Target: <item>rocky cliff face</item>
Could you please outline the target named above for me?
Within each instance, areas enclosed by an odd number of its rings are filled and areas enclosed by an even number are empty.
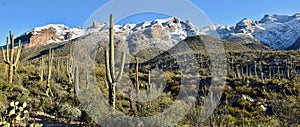
[[[54,28],[51,27],[47,29],[43,29],[37,34],[28,34],[30,35],[28,39],[30,43],[25,47],[31,47],[37,45],[43,45],[45,42],[50,41],[55,41],[56,31]]]
[[[61,24],[55,25],[52,24],[41,27],[38,27],[31,30],[27,32],[16,38],[16,40],[21,40],[24,46],[26,47],[30,47],[34,46],[43,45],[51,43],[57,43],[66,41],[71,40],[75,38],[79,37],[83,35],[83,30],[80,28],[70,28],[64,25],[59,25]]]

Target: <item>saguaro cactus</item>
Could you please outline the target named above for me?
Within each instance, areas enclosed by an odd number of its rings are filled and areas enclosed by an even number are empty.
[[[75,75],[74,80],[74,94],[78,94],[79,90],[79,74],[78,67],[75,67],[75,72],[74,70]]]
[[[66,68],[68,80],[69,84],[72,84],[73,76],[73,59],[70,57],[67,61],[67,67]]]
[[[7,36],[6,41],[6,54],[5,51],[2,46],[2,52],[4,61],[8,66],[9,64],[8,79],[8,83],[11,84],[12,84],[13,80],[13,74],[18,65],[21,52],[22,49],[21,40],[19,40],[17,51],[17,54],[14,53],[14,35],[10,32],[9,31],[10,37],[8,38]],[[9,41],[11,42],[10,47],[9,45]]]
[[[149,68],[148,77],[148,82],[147,91],[148,95],[151,94],[153,87],[153,85],[151,83],[151,67]]]
[[[278,63],[277,68],[278,79],[281,79],[280,69],[280,65]]]
[[[109,84],[109,104],[113,107],[111,108],[115,108],[115,87],[117,83],[121,80],[123,72],[125,61],[125,54],[123,51],[122,55],[120,67],[118,75],[116,76],[115,68],[114,53],[114,31],[113,27],[114,27],[113,15],[111,13],[110,17],[110,21],[109,38],[109,49],[107,48],[105,53],[106,67],[107,80]]]
[[[254,63],[254,74],[256,78],[258,76],[257,71],[257,64],[255,60]]]
[[[291,72],[289,64],[290,60],[289,62],[289,57],[286,61],[285,65],[286,71],[286,75],[287,79],[290,79],[290,72]]]
[[[135,70],[135,74],[136,84],[135,82],[136,92],[138,96],[139,90],[139,76],[138,78],[139,74],[138,75],[139,71],[139,61],[137,57],[135,58],[136,62]]]
[[[263,65],[261,61],[259,63],[259,67],[260,71],[261,75],[260,73],[262,83],[264,83],[264,78]]]
[[[44,58],[45,57],[41,56],[40,65],[40,82],[43,82],[44,74]]]
[[[89,73],[87,69],[86,71],[86,89],[90,88],[89,87]]]
[[[69,53],[70,51],[69,58],[67,61],[67,75],[69,82],[69,84],[72,84],[73,78],[74,80],[73,69],[73,62],[74,64],[73,59],[73,49],[71,44],[70,49]]]
[[[50,80],[51,82],[51,73],[53,61],[53,57],[52,50],[50,47],[48,54],[48,72],[47,85],[47,89],[46,94],[49,95],[49,92],[52,97],[53,95],[50,87],[51,85]]]

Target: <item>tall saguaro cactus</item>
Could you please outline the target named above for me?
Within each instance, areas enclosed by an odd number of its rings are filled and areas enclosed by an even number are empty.
[[[49,92],[51,96],[53,96],[50,86],[51,86],[51,82],[50,84],[51,78],[52,67],[53,61],[53,55],[52,50],[50,47],[48,54],[48,74],[47,83],[47,87],[46,94],[49,95]]]
[[[257,64],[255,60],[254,63],[254,74],[256,78],[258,74],[257,73]]]
[[[44,58],[45,57],[41,56],[40,65],[40,82],[43,82],[44,74]]]
[[[74,75],[75,75],[74,80],[74,94],[78,94],[79,90],[79,73],[77,65],[75,68]]]
[[[13,80],[13,74],[18,65],[21,52],[22,49],[21,40],[19,40],[17,51],[17,54],[14,53],[14,35],[10,32],[9,31],[10,37],[8,38],[7,36],[6,41],[6,54],[5,51],[2,46],[2,52],[4,61],[8,66],[9,64],[8,79],[8,83],[11,84],[12,84]],[[9,41],[11,42],[10,47],[9,46]]]
[[[260,72],[261,74],[260,73],[262,83],[264,83],[264,78],[263,65],[261,61],[259,63]]]
[[[135,60],[136,60],[135,72],[136,70],[135,74],[136,84],[135,82],[136,87],[135,85],[136,88],[136,92],[138,96],[139,90],[139,73],[138,75],[139,71],[138,72],[139,68],[139,60],[136,56]]]
[[[67,73],[66,71],[67,75],[69,84],[73,84],[72,83],[74,77],[73,76],[73,59],[70,54],[68,61],[67,59],[67,65],[66,69]]]
[[[111,108],[115,108],[115,88],[117,83],[121,80],[123,72],[125,61],[125,54],[123,51],[122,55],[120,67],[118,75],[116,76],[115,68],[114,49],[114,25],[113,16],[111,13],[110,17],[110,21],[109,38],[109,49],[107,48],[105,53],[106,67],[107,80],[109,84],[109,104],[113,107]]]
[[[72,82],[74,78],[73,71],[73,63],[74,65],[73,58],[73,49],[71,44],[69,51],[70,49],[69,53],[70,51],[69,58],[67,61],[67,76],[69,81],[69,85],[70,84],[74,83]]]

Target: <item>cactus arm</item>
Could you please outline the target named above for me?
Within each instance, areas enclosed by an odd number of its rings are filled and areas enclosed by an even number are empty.
[[[14,66],[17,67],[19,62],[21,52],[22,48],[21,41],[20,39],[19,42],[17,52],[15,61]]]
[[[125,52],[123,50],[122,55],[121,62],[121,66],[119,72],[119,73],[116,80],[118,83],[120,81],[122,77],[125,64],[125,60],[126,56]]]
[[[112,77],[111,74],[110,70],[111,72],[110,67],[109,60],[110,62],[109,57],[109,51],[110,50],[106,49],[106,54],[105,52],[106,56],[105,59],[106,57],[106,70],[107,78],[110,84],[113,83]]]
[[[9,64],[9,62],[8,62],[6,57],[5,54],[6,52],[2,46],[2,51],[3,59],[5,64]]]
[[[8,44],[9,46],[8,41],[8,37],[6,37],[6,52],[2,46],[2,51],[3,59],[6,64],[9,64],[9,49]],[[6,55],[5,56],[5,54],[6,54]]]
[[[8,44],[9,38],[7,36],[6,41],[6,58],[8,65],[10,60],[9,55],[9,42]]]

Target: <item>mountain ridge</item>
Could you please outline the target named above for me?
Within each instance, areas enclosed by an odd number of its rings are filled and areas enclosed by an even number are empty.
[[[212,31],[217,31],[219,35],[218,37],[222,39],[229,40],[233,36],[243,35],[247,35],[251,37],[260,41],[260,42],[279,50],[283,50],[287,49],[295,43],[300,36],[300,13],[297,13],[293,15],[274,14],[272,15],[268,14],[264,16],[261,20],[257,21],[252,20],[247,18],[245,18],[236,24],[232,26],[214,24],[206,27],[201,31],[207,34],[208,34]]]
[[[189,36],[202,35],[210,35],[225,40],[242,44],[252,49],[272,50],[273,49],[282,50],[299,49],[300,25],[300,13],[292,15],[272,14],[274,15],[267,14],[260,21],[255,21],[248,18],[244,18],[239,22],[232,26],[216,24],[209,25],[201,29],[194,25],[188,21],[182,21],[176,17],[171,17],[164,19],[160,19],[134,24],[115,25],[114,30],[117,36],[120,36],[129,43],[135,46],[140,45],[147,45],[151,42],[160,42],[165,47],[169,48],[175,45]],[[21,40],[23,45],[27,47],[50,44],[51,43],[57,43],[69,41],[96,32],[108,32],[109,24],[104,22],[100,23],[95,22],[89,27],[84,29],[79,27],[71,28],[63,24],[51,24],[31,29],[33,30],[28,31],[16,38],[16,40]]]
[[[115,33],[119,36],[123,36],[125,38],[130,41],[131,36],[144,36],[141,38],[154,39],[158,39],[162,40],[169,41],[171,46],[180,41],[184,39],[188,36],[191,36],[200,34],[200,29],[188,21],[184,22],[179,19],[180,18],[175,17],[171,17],[166,19],[159,19],[151,21],[146,21],[141,23],[135,24],[114,25],[114,29]],[[68,26],[61,24],[49,24],[44,26],[33,28],[32,30],[28,31],[16,38],[16,40],[21,40],[23,45],[26,47],[38,46],[39,45],[44,45],[52,43],[58,43],[72,40],[80,37],[89,35],[90,33],[108,31],[109,26],[108,23],[100,23],[94,22],[93,25],[85,29],[79,27],[73,28],[69,28]]]

